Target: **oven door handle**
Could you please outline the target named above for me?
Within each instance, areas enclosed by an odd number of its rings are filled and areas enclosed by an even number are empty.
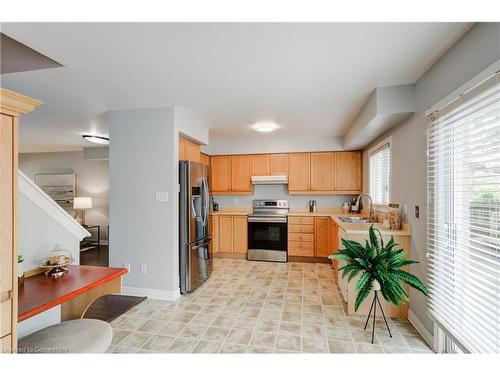
[[[263,223],[287,223],[287,218],[285,217],[281,218],[263,217],[255,217],[249,216],[248,218],[248,222]]]

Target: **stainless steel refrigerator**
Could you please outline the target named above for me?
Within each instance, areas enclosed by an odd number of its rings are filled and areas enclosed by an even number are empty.
[[[209,222],[209,206],[208,166],[190,161],[179,161],[180,194],[179,227],[180,242],[179,256],[180,272],[180,287],[181,293],[187,293],[193,291],[209,278],[213,268],[213,253],[211,232]]]

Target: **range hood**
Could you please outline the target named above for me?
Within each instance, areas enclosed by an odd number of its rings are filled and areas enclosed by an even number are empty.
[[[288,176],[286,175],[273,175],[269,176],[251,176],[251,181],[253,185],[275,185],[288,184]]]

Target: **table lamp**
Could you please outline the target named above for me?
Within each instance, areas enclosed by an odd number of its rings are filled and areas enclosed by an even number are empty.
[[[75,197],[74,200],[73,205],[73,209],[76,211],[75,218],[82,226],[85,226],[85,209],[93,208],[92,207],[92,198],[90,197]]]

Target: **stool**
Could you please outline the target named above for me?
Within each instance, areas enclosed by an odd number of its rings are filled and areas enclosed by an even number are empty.
[[[18,353],[102,353],[106,352],[112,341],[113,335],[113,331],[110,324],[101,320],[91,319],[78,319],[66,321],[47,327],[39,331],[33,333],[19,340],[18,345]]]

